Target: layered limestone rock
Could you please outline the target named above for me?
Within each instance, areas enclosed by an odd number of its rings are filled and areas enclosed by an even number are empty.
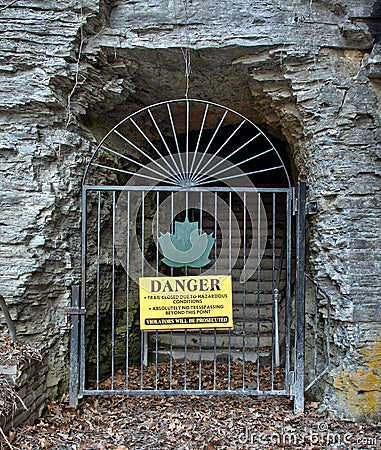
[[[50,347],[48,385],[52,395],[63,389],[67,380],[68,324],[65,308],[70,304],[69,284],[80,281],[80,196],[83,171],[96,142],[114,125],[130,113],[151,103],[185,96],[184,58],[182,48],[189,47],[191,67],[189,96],[214,101],[235,109],[284,142],[293,164],[294,176],[307,180],[309,200],[317,203],[317,214],[309,219],[308,230],[309,271],[330,296],[333,309],[332,364],[323,388],[326,403],[341,414],[357,416],[380,412],[380,383],[378,367],[381,325],[379,303],[380,225],[380,44],[380,2],[373,0],[310,0],[254,1],[236,0],[211,1],[149,0],[127,1],[64,0],[53,2],[18,0],[0,5],[0,24],[2,31],[0,65],[1,140],[0,146],[1,196],[0,290],[9,304],[20,338],[35,343],[45,343]]]

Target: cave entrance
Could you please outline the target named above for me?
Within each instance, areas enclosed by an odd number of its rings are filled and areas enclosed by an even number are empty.
[[[304,234],[304,184],[298,184],[297,194],[291,182],[287,163],[265,134],[251,121],[231,109],[206,101],[185,99],[163,102],[147,107],[129,116],[112,129],[99,144],[86,169],[83,186],[82,225],[82,286],[73,290],[70,402],[76,404],[78,396],[109,394],[217,394],[294,395],[296,412],[303,409],[304,346]],[[160,306],[164,318],[179,316],[182,324],[191,322],[197,308],[207,308],[210,327],[197,329],[185,327],[158,327],[148,332],[140,327],[139,281],[141,277],[195,279],[209,275],[231,277],[233,327],[228,329],[216,326],[221,299],[216,294],[206,307],[199,298],[168,294],[165,306]],[[297,198],[299,207],[298,220],[294,221]],[[169,249],[162,244],[165,235]],[[296,339],[291,339],[294,326]],[[152,296],[152,310],[156,299]]]

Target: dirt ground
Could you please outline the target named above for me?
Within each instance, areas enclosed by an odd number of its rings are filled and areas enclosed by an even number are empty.
[[[67,395],[58,402],[51,402],[48,406],[45,416],[32,425],[26,424],[10,431],[7,436],[0,436],[0,449],[105,450],[203,449],[207,450],[268,449],[381,449],[381,422],[374,421],[354,422],[341,421],[330,415],[318,402],[307,402],[304,414],[296,416],[293,412],[293,403],[289,398],[275,396],[266,398],[239,395],[211,396],[193,396],[187,395],[173,396],[95,396],[82,399],[77,408],[69,407]],[[29,358],[39,358],[38,352],[31,347],[14,343],[7,340],[0,341],[0,361],[4,364]],[[220,387],[218,379],[225,380],[224,364],[216,367],[207,367],[202,382],[203,389],[211,389],[215,381],[218,389],[226,388],[223,381]],[[161,364],[159,375],[153,366],[147,369],[145,382],[153,386],[159,381],[158,388],[168,388],[168,368]],[[15,398],[10,385],[0,383],[0,414],[10,414]],[[270,373],[267,368],[261,368],[260,375],[268,384],[267,388],[279,388],[283,382],[283,372]],[[188,386],[196,389],[199,382],[197,365],[188,364]],[[239,365],[232,365],[231,376],[232,389],[242,381],[242,370]],[[118,373],[113,380],[114,388],[123,389],[126,374]],[[141,377],[138,369],[131,369],[131,388],[139,388],[133,384]],[[248,366],[247,382],[255,383],[255,367]],[[179,381],[184,368],[175,365],[171,368]],[[100,388],[109,388],[110,380],[105,380]]]
[[[160,396],[90,397],[82,400],[77,409],[69,407],[66,401],[49,404],[46,416],[33,425],[24,425],[10,432],[8,438],[14,449],[74,449],[98,450],[113,449],[117,450],[136,449],[204,449],[208,450],[221,449],[276,449],[281,448],[306,449],[381,449],[381,422],[369,422],[357,423],[341,421],[324,413],[318,403],[307,402],[305,415],[293,415],[292,402],[288,399],[277,397],[264,399],[256,397],[232,396],[182,396],[166,397]]]

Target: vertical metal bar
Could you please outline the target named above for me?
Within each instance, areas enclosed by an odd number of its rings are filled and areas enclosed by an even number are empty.
[[[273,193],[272,196],[272,337],[271,370],[271,389],[274,390],[274,364],[276,360],[277,347],[276,336],[278,331],[277,328],[278,323],[277,316],[278,312],[276,303],[277,299],[276,300],[275,283],[275,254],[276,232],[276,193]]]
[[[290,389],[290,316],[291,294],[291,262],[292,230],[291,226],[292,208],[292,204],[293,190],[291,189],[287,191],[286,220],[286,237],[287,241],[286,248],[286,291],[285,314],[285,378],[284,382],[286,391]]]
[[[159,230],[159,217],[160,197],[160,193],[158,190],[156,193],[156,244],[158,244]],[[159,270],[158,271],[159,265],[159,247],[160,246],[156,245],[156,276],[158,276]]]
[[[260,260],[261,254],[260,250],[261,244],[261,195],[259,192],[257,195],[257,266],[257,277],[258,275],[257,283],[257,390],[260,391],[260,323],[261,319],[260,315],[261,301],[261,295],[260,291],[261,287],[261,264],[260,266],[261,258]]]
[[[186,177],[188,180],[189,174],[189,121],[190,107],[189,102],[190,101],[186,100]]]
[[[115,216],[116,196],[116,192],[112,190],[112,293],[111,304],[112,309],[111,326],[112,330],[111,331],[112,335],[111,336],[111,389],[114,389],[115,353]]]
[[[198,376],[199,380],[198,387],[200,391],[202,388],[202,331],[200,328],[199,333],[199,365]]]
[[[188,213],[189,197],[189,193],[187,190],[185,193],[185,210],[186,216],[188,219]]]
[[[199,390],[201,390],[202,384],[202,330],[200,327],[199,334]],[[203,193],[204,192],[200,191],[200,214],[199,218],[200,222],[200,236],[202,232],[203,222]],[[202,271],[201,267],[200,270],[200,276],[202,272]]]
[[[218,242],[218,238],[217,234],[218,230],[217,223],[218,225],[218,218],[217,213],[218,215],[217,206],[218,194],[219,193],[215,192],[214,197],[214,235],[215,239],[214,252],[214,272],[216,275],[217,271],[217,252]]]
[[[242,333],[243,333],[242,337],[243,341],[242,346],[242,390],[245,390],[245,368],[246,346],[246,241],[247,225],[246,220],[247,222],[246,208],[247,200],[246,196],[247,194],[245,191],[243,194],[243,264],[244,262],[243,269],[243,279],[244,283],[243,288],[243,328]]]
[[[76,407],[78,403],[78,399],[79,365],[79,345],[79,318],[77,314],[71,314],[70,317],[70,373],[69,396],[69,405],[72,407]],[[71,304],[72,308],[79,308],[80,285],[73,285],[71,289],[72,289],[72,300]]]
[[[156,391],[158,388],[158,381],[159,377],[158,366],[158,330],[156,330],[155,337],[155,385]],[[158,243],[159,227],[159,213],[160,197],[160,193],[158,190],[156,193],[156,243]],[[158,271],[159,263],[159,252],[158,245],[156,245],[156,276],[158,276],[159,270]]]
[[[202,234],[203,220],[203,193],[201,190],[199,194],[200,201],[199,218],[199,232],[200,236]],[[200,268],[199,270],[200,276],[202,272],[202,268]]]
[[[305,359],[305,274],[306,244],[305,240],[306,226],[306,184],[303,182],[298,182],[298,202],[297,221],[296,264],[296,303],[295,307],[296,311],[295,340],[295,373],[294,404],[294,413],[304,412],[304,381]]]
[[[214,272],[216,275],[217,271],[217,251],[218,239],[217,235],[218,227],[217,229],[218,219],[218,215],[217,217],[218,212],[217,207],[218,194],[219,193],[215,192],[214,201],[214,233],[215,237],[214,254]],[[216,343],[216,327],[214,330],[214,343]],[[216,373],[216,366],[214,366],[214,373]],[[215,378],[214,376],[214,391],[215,389]],[[229,332],[230,334],[230,330],[229,328]]]
[[[87,191],[84,185],[82,188],[82,238],[81,261],[81,293],[80,306],[84,308],[86,307],[86,298],[87,276],[87,260],[86,256],[87,252]],[[81,315],[80,320],[80,356],[79,379],[79,396],[82,397],[85,386],[85,315]]]
[[[171,329],[170,334],[170,349],[169,362],[170,366],[169,383],[169,389],[172,390],[173,380],[173,332]]]
[[[232,220],[232,193],[233,192],[229,191],[228,199],[229,211],[229,260],[229,274],[231,274],[232,268],[232,260],[231,249],[232,251],[231,242]],[[231,331],[229,327],[228,332],[228,390],[232,389],[231,388]]]
[[[316,285],[314,287],[314,320],[313,324],[314,334],[314,365],[313,363],[314,369],[314,378],[316,378],[317,374],[317,360],[318,332],[318,289]]]
[[[170,330],[170,341],[169,368],[170,372],[169,376],[169,380],[170,390],[172,389],[173,375],[173,332],[174,331]],[[171,223],[170,227],[171,233],[173,236],[174,230],[174,193],[172,190],[171,195]],[[174,272],[173,268],[172,266],[170,270],[171,276],[173,276]]]
[[[187,331],[185,328],[184,333],[184,391],[188,390],[187,389]],[[185,200],[186,216],[188,219],[189,198],[189,193],[187,190],[185,193]],[[185,266],[185,276],[189,275],[188,274],[188,266]],[[188,131],[190,130],[187,130],[187,146],[188,144]],[[187,168],[188,166],[188,152],[187,154]],[[188,107],[188,101],[187,103],[187,109]]]
[[[100,218],[101,206],[101,191],[98,191],[97,219],[97,261],[96,265],[97,269],[96,278],[96,389],[99,389],[100,367],[99,353],[100,347],[100,257],[101,235],[101,222]]]
[[[157,391],[158,387],[159,374],[158,369],[158,330],[156,330],[155,335],[155,388]]]
[[[144,203],[145,193],[146,192],[142,191],[141,208],[142,213],[141,222],[141,276],[144,277],[144,263],[145,243],[144,236],[145,214],[145,210]],[[145,354],[146,350],[146,333],[141,330],[141,344],[140,367],[140,389],[143,390],[143,374],[146,358]]]
[[[127,236],[126,255],[126,372],[125,377],[126,391],[129,387],[129,282],[130,260],[130,204],[131,200],[130,196],[131,192],[129,190],[127,193],[127,228],[126,232]]]
[[[216,384],[217,366],[217,349],[216,329],[214,329],[214,335],[213,354],[214,354],[213,359],[213,389],[215,392],[216,388]]]
[[[174,232],[174,193],[172,190],[171,195],[171,220],[170,231],[173,236]],[[170,269],[171,276],[175,275],[174,274],[174,270],[172,266]]]
[[[188,390],[187,389],[187,329],[185,329],[184,332],[184,391]]]

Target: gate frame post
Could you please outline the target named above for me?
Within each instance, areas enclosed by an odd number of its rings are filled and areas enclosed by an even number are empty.
[[[75,408],[78,404],[79,382],[79,308],[80,288],[79,284],[71,286],[72,296],[71,308],[69,308],[68,312],[70,316],[70,369],[69,392],[69,405]]]
[[[305,361],[305,274],[306,252],[306,182],[298,182],[297,195],[297,212],[296,235],[296,286],[295,309],[295,363],[294,368],[295,372],[294,389],[294,412],[295,414],[304,412],[304,383]]]

